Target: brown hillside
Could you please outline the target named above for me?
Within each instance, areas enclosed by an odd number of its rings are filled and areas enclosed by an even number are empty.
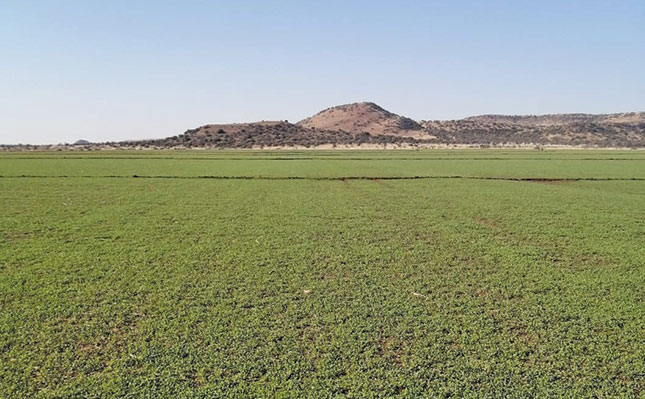
[[[587,114],[519,115],[481,115],[458,120],[431,120],[418,122],[390,112],[371,102],[364,102],[331,107],[295,124],[284,121],[264,121],[251,123],[211,124],[188,130],[175,136],[157,139],[99,143],[89,143],[80,141],[68,147],[84,149],[103,148],[262,148],[270,147],[365,146],[373,148],[388,146],[409,146],[460,145],[480,147],[537,146],[553,146],[645,148],[645,112],[593,115]],[[27,149],[45,149],[49,146],[0,146],[0,150]]]
[[[360,103],[347,104],[329,108],[322,111],[313,116],[298,122],[299,126],[310,128],[329,130],[343,131],[354,134],[367,132],[373,135],[394,135],[410,137],[424,137],[426,135],[421,126],[416,121],[390,112],[386,110],[374,103],[368,102],[362,102]]]
[[[546,127],[567,125],[591,123],[600,124],[614,124],[618,123],[623,124],[640,124],[645,123],[645,112],[632,112],[628,113],[602,114],[558,114],[536,115],[482,115],[465,118],[466,121],[488,123],[493,123],[512,124],[526,126],[539,126]]]
[[[309,128],[284,121],[261,121],[263,122],[224,124],[211,124],[188,130],[182,134],[162,139],[127,142],[121,142],[120,145],[162,148],[252,148],[275,147],[293,147],[297,146],[306,147],[325,145],[337,146],[358,145],[368,144],[377,146],[417,142],[414,138],[389,135],[372,135],[368,133],[353,134],[348,132]]]

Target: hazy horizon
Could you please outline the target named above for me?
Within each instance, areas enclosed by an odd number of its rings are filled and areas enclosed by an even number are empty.
[[[460,1],[448,3],[403,1],[394,3],[377,1],[332,2],[309,4],[293,1],[269,2],[137,2],[86,3],[45,1],[5,3],[0,11],[0,43],[3,49],[0,79],[0,144],[35,144],[73,142],[77,140],[106,141],[167,137],[204,124],[274,120],[298,121],[331,106],[359,101],[372,101],[390,111],[416,119],[453,119],[484,114],[612,113],[645,111],[645,82],[642,71],[645,60],[645,3],[637,1],[612,2],[598,1],[521,3]]]

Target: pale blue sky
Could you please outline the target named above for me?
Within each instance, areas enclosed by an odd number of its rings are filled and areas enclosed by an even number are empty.
[[[54,143],[84,139],[100,141],[170,136],[207,123],[284,119],[296,121],[329,106],[356,101],[373,101],[392,111],[418,119],[449,119],[484,113],[532,114],[548,113],[645,111],[645,1],[166,1],[0,1],[0,143]]]

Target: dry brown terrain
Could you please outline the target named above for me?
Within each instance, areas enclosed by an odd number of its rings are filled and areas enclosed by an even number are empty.
[[[632,112],[628,113],[602,114],[558,114],[536,115],[484,115],[468,117],[463,120],[468,121],[485,123],[514,124],[528,126],[553,126],[572,125],[581,123],[612,124],[640,124],[645,123],[645,112]]]
[[[297,123],[300,126],[308,128],[342,131],[356,134],[366,132],[375,135],[393,135],[409,137],[424,138],[427,134],[419,123],[409,118],[392,113],[386,110],[374,103],[368,102],[361,102],[359,103],[347,104],[333,107],[326,109],[316,114]]]
[[[584,114],[528,115],[484,115],[455,120],[416,121],[390,112],[371,102],[362,102],[329,108],[295,124],[284,121],[265,121],[249,123],[221,124],[211,124],[188,130],[182,134],[161,139],[98,143],[88,143],[83,140],[65,147],[83,149],[118,148],[386,148],[487,148],[491,147],[508,148],[562,147],[591,148],[645,148],[645,112],[594,115]],[[36,149],[59,148],[60,146],[0,146],[0,149]]]

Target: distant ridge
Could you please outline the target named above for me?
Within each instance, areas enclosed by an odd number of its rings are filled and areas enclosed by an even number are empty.
[[[578,123],[603,123],[634,124],[645,123],[645,112],[630,112],[628,113],[598,114],[586,114],[582,113],[564,114],[526,115],[492,115],[494,114],[467,117],[463,120],[473,121],[503,123],[536,126],[568,125]]]
[[[99,143],[91,143],[81,140],[72,145],[32,146],[27,145],[9,146],[0,146],[0,149],[44,149],[61,147],[87,150],[105,148],[332,148],[436,147],[505,148],[511,147],[522,148],[563,147],[586,148],[645,148],[645,112],[636,112],[605,114],[501,115],[480,115],[457,120],[427,120],[417,121],[391,112],[372,102],[360,102],[330,107],[295,124],[284,121],[266,121],[247,123],[221,124],[210,124],[186,131],[182,134],[162,139]]]

